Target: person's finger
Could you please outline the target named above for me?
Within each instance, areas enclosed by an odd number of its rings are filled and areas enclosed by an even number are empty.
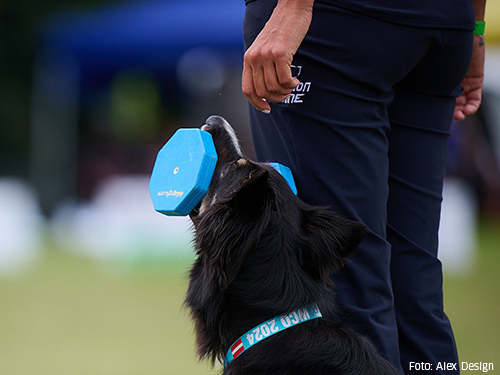
[[[480,101],[475,100],[471,100],[464,106],[463,111],[464,115],[469,116],[467,115],[471,115],[477,112],[480,106]]]
[[[277,103],[280,102],[290,95],[293,88],[289,88],[282,85],[279,80],[274,57],[269,54],[263,56],[262,61],[262,67],[261,74],[254,74],[254,84],[256,88],[257,95],[262,97],[269,101]],[[263,81],[259,80],[263,79]]]
[[[265,77],[265,81],[267,92],[263,93],[263,97],[267,100],[271,102],[278,103],[285,99],[289,96],[293,89],[286,88],[279,83],[275,69],[271,69],[273,70],[268,70],[264,71]]]
[[[455,108],[455,111],[453,116],[456,121],[461,121],[465,120],[466,117],[462,110],[458,108]]]
[[[457,96],[456,101],[453,118],[457,121],[462,121],[465,119],[465,115],[463,113],[463,109],[465,105],[466,101],[466,97],[465,93],[462,93],[458,98]]]
[[[265,81],[267,92],[263,95],[269,101],[277,103],[286,99],[297,85],[300,83],[298,79],[292,77],[289,65],[285,64],[274,63],[266,66],[264,72]]]
[[[244,64],[243,72],[242,77],[242,90],[248,101],[257,109],[265,113],[270,113],[271,109],[269,103],[266,102],[263,97],[259,97],[256,92],[254,85],[253,70],[248,64]]]
[[[462,121],[468,116],[473,114],[477,112],[481,104],[481,89],[477,89],[468,93],[462,93],[462,95],[456,99],[456,103],[454,113],[454,119],[458,121]]]
[[[291,91],[297,87],[300,82],[298,79],[293,77],[291,70],[290,65],[285,62],[276,62],[276,72],[280,85],[284,88]]]
[[[263,70],[263,74],[266,90],[265,96],[270,95],[276,94],[278,95],[284,93],[278,79],[276,72],[274,61],[270,60],[264,61]]]
[[[482,96],[482,92],[481,87],[478,88],[466,94],[467,100],[463,111],[465,115],[469,115],[473,114],[477,112],[481,104]]]

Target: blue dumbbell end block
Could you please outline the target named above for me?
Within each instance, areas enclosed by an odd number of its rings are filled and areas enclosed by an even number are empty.
[[[211,134],[199,129],[178,129],[158,153],[151,177],[149,188],[155,210],[163,214],[171,216],[183,216],[188,215],[207,193],[217,162],[217,155]]]
[[[271,166],[281,174],[285,179],[288,183],[292,191],[296,196],[297,194],[297,190],[296,185],[294,181],[293,175],[290,168],[279,163],[273,163],[267,163]]]

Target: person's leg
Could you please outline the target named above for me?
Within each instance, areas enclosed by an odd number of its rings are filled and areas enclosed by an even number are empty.
[[[409,28],[388,24],[317,2],[314,9],[313,22],[304,42],[294,58],[292,70],[301,82],[291,97],[283,103],[272,105],[272,114],[266,115],[251,109],[252,131],[256,153],[260,161],[276,161],[289,166],[293,171],[300,197],[309,204],[327,206],[349,219],[361,221],[369,227],[370,234],[343,270],[333,276],[339,298],[347,313],[343,318],[354,328],[371,339],[382,355],[399,368],[400,364],[397,327],[393,306],[393,295],[390,274],[391,247],[386,240],[386,210],[388,194],[388,136],[389,126],[387,108],[393,97],[392,85],[401,79],[425,53],[427,46],[414,39]],[[248,47],[272,11],[269,2],[256,0],[248,5],[245,21],[245,39]],[[392,57],[393,51],[405,50],[407,44],[413,45],[406,55]]]
[[[442,279],[441,263],[437,258],[438,230],[449,133],[458,88],[457,84],[465,75],[470,58],[471,34],[466,32],[438,31],[444,41],[439,49],[428,54],[396,88],[394,100],[389,110],[391,129],[389,136],[390,149],[389,154],[390,165],[387,237],[392,246],[391,272],[393,284],[402,365],[407,374],[418,374],[415,364],[426,363],[433,367],[432,374],[459,374],[459,368],[454,339],[450,324],[443,310]],[[456,371],[439,371],[438,365],[446,362],[456,365]]]
[[[287,102],[274,105],[270,116],[251,109],[251,122],[255,148],[259,161],[278,161],[292,168],[301,199],[311,204],[328,206],[348,218],[364,222],[370,229],[370,234],[344,269],[333,277],[340,301],[349,312],[344,318],[357,330],[372,339],[381,353],[397,367],[401,366],[399,339],[393,300],[393,286],[400,306],[409,288],[421,288],[404,280],[405,275],[413,274],[412,269],[420,270],[420,263],[414,264],[398,250],[399,244],[392,234],[393,229],[389,225],[389,235],[396,248],[392,269],[394,275],[391,280],[391,244],[386,240],[387,204],[389,197],[389,139],[387,135],[390,128],[387,110],[393,98],[393,86],[400,81],[436,46],[442,43],[443,34],[438,31],[412,28],[385,23],[317,2],[315,7],[311,29],[294,59],[295,71],[301,83]],[[248,5],[245,21],[245,42],[248,47],[265,23],[273,8],[269,1],[256,0]],[[403,363],[407,363],[413,355],[410,347],[420,340],[420,334],[412,338],[411,319],[413,312],[400,308],[398,322],[403,331],[402,340]],[[398,196],[394,183],[395,149],[393,142],[398,132],[396,128],[391,134],[391,195]],[[432,106],[418,108],[422,103],[405,103],[409,114],[412,108],[425,113],[436,109],[441,114],[444,108],[431,100]],[[391,223],[396,220],[398,201],[390,199]],[[401,98],[398,94],[391,110],[393,119],[397,119],[397,108],[405,109],[397,104]],[[440,279],[428,277],[427,282],[440,284]],[[449,71],[445,71],[439,80],[448,80]],[[411,142],[402,146],[401,151],[412,146]],[[436,234],[432,228],[430,238]],[[431,142],[427,147],[437,147]],[[414,295],[418,300],[423,295]]]

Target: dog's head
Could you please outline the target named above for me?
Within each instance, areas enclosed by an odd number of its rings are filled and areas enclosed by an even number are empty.
[[[196,227],[199,218],[209,207],[218,206],[222,203],[227,204],[242,195],[241,191],[259,180],[258,177],[267,173],[266,169],[247,159],[244,155],[234,131],[228,122],[220,116],[210,116],[201,129],[211,134],[214,142],[218,157],[216,166],[208,192],[190,215]],[[249,202],[252,199],[246,199],[245,202]],[[252,194],[245,193],[251,198]]]
[[[218,156],[218,160],[209,190],[198,206],[190,215],[196,231],[196,244],[198,255],[204,258],[204,264],[213,268],[220,288],[226,288],[237,276],[250,252],[288,252],[297,266],[309,276],[325,283],[329,282],[329,275],[343,265],[345,257],[354,250],[367,234],[367,228],[362,224],[344,219],[327,209],[309,206],[294,195],[285,179],[271,166],[254,162],[244,156],[233,129],[226,120],[218,116],[211,116],[201,128],[212,135]]]

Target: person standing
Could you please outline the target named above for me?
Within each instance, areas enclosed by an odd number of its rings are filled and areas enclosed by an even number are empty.
[[[383,356],[406,374],[423,373],[415,369],[414,363],[428,363],[433,374],[459,374],[456,347],[450,323],[443,309],[441,262],[437,259],[438,231],[450,125],[453,117],[460,121],[479,109],[484,71],[484,0],[418,1],[402,0],[247,0],[243,30],[246,48],[242,79],[242,90],[251,104],[250,119],[255,150],[259,161],[277,161],[292,168],[300,197],[309,204],[327,206],[349,219],[361,221],[370,228],[370,234],[341,272],[332,276],[345,313],[343,317],[353,328],[370,338]],[[456,370],[441,369],[444,362],[457,364]]]

